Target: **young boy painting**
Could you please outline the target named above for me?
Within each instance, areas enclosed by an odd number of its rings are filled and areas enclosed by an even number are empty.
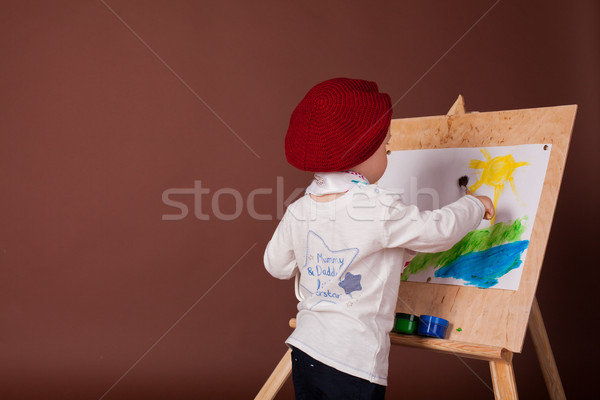
[[[285,141],[286,156],[289,163],[302,170],[315,172],[314,179],[303,196],[288,207],[265,251],[264,261],[267,271],[277,279],[290,279],[299,273],[299,302],[295,330],[285,343],[292,348],[292,373],[296,399],[384,399],[387,384],[388,360],[390,345],[389,333],[392,329],[402,267],[411,252],[436,252],[448,249],[470,231],[477,227],[484,215],[493,216],[494,210],[491,200],[484,196],[466,195],[453,203],[435,211],[421,211],[415,206],[403,204],[400,195],[373,185],[383,174],[387,165],[385,145],[388,140],[392,109],[389,95],[380,93],[375,83],[356,79],[336,78],[318,84],[309,91],[293,112]]]

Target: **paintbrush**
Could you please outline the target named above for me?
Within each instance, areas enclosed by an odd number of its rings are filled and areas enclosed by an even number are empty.
[[[461,176],[458,180],[458,184],[460,188],[464,190],[465,195],[472,195],[471,191],[467,187],[469,179],[468,176]],[[490,213],[486,211],[485,214],[484,218],[489,220],[491,217]]]
[[[465,194],[471,194],[470,190],[467,187],[469,179],[468,176],[461,176],[458,180],[458,184],[461,189],[463,189]]]

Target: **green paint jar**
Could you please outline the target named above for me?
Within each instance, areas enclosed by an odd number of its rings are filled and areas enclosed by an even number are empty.
[[[397,333],[406,334],[412,335],[415,334],[418,326],[418,317],[415,315],[403,313],[395,313],[395,320],[394,327],[393,331]]]

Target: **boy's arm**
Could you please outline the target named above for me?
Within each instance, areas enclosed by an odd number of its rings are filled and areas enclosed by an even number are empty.
[[[291,217],[289,207],[276,229],[272,238],[266,248],[264,255],[264,265],[268,272],[273,276],[279,279],[289,279],[295,275],[296,261],[292,243]]]
[[[402,247],[421,252],[436,252],[448,250],[469,232],[476,229],[484,216],[485,208],[481,201],[470,195],[466,195],[455,202],[437,210],[431,211],[421,211],[415,206],[406,206],[398,199],[391,204],[390,211],[388,218],[384,223],[384,231],[386,239],[387,247]]]

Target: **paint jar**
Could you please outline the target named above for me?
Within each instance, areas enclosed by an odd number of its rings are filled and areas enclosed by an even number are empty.
[[[395,315],[394,332],[404,334],[414,335],[416,332],[418,324],[418,317],[415,315],[403,313],[396,313]]]
[[[438,338],[444,338],[446,334],[447,329],[449,325],[449,321],[444,319],[433,316],[427,315],[421,315],[420,320],[418,327],[418,334],[422,336],[426,336]]]

